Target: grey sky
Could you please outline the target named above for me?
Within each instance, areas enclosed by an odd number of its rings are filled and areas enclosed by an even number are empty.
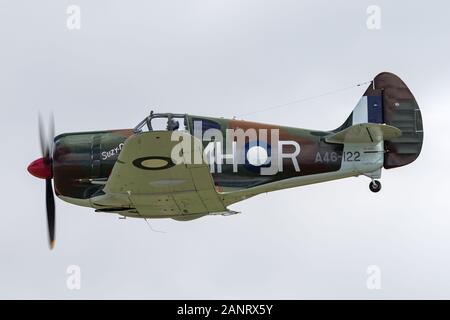
[[[259,0],[185,1],[0,1],[0,95],[2,146],[0,191],[2,202],[0,230],[0,298],[425,298],[450,298],[450,215],[448,201],[449,157],[449,119],[450,83],[449,4],[445,1],[263,1]],[[422,109],[425,137],[423,152],[416,162],[406,167],[383,172],[383,190],[376,195],[369,192],[367,177],[353,178],[262,195],[231,206],[243,214],[229,217],[208,217],[185,223],[168,220],[151,221],[152,226],[168,233],[155,233],[141,220],[119,220],[116,215],[103,214],[57,201],[57,245],[53,252],[48,251],[45,219],[44,182],[30,176],[26,171],[27,164],[38,157],[37,112],[54,110],[57,133],[88,130],[132,127],[152,110],[230,117],[367,81],[381,71],[395,72],[408,84]],[[365,88],[357,88],[273,111],[255,114],[244,119],[308,128],[329,129],[339,126],[352,110]],[[71,291],[66,288],[66,267],[73,264],[80,265],[82,274],[81,291]],[[366,289],[366,267],[377,264],[382,269],[382,289],[373,291]],[[81,31],[69,31],[66,27],[66,9],[71,3],[81,7]],[[382,30],[368,30],[366,8],[374,3],[382,8]]]

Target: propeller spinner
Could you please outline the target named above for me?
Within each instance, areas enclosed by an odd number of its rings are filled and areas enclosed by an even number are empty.
[[[41,118],[39,115],[39,134],[42,157],[32,162],[27,169],[29,173],[38,178],[45,179],[46,181],[46,204],[47,218],[49,241],[50,249],[53,249],[55,244],[55,205],[52,182],[53,174],[53,161],[52,157],[53,153],[54,125],[53,115],[50,120],[48,136],[46,137],[44,132],[43,123]]]

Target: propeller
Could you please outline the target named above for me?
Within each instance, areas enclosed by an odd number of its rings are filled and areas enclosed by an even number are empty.
[[[52,157],[53,153],[54,125],[54,120],[53,115],[51,115],[48,129],[48,135],[46,136],[42,119],[39,114],[39,122],[38,122],[40,146],[41,150],[42,158],[33,161],[27,168],[30,173],[34,176],[46,180],[46,191],[45,195],[46,199],[46,208],[48,231],[48,236],[50,249],[53,249],[55,244],[55,207],[54,194],[52,182],[53,174],[53,161]]]

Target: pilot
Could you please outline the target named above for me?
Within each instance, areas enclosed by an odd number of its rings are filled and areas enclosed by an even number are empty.
[[[179,123],[178,121],[171,118],[170,118],[167,123],[167,130],[170,131],[175,131],[179,129]]]

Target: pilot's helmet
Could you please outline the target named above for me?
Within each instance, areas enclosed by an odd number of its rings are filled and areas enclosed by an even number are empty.
[[[179,128],[179,122],[176,120],[170,119],[167,124],[167,130],[172,131],[178,130]]]

